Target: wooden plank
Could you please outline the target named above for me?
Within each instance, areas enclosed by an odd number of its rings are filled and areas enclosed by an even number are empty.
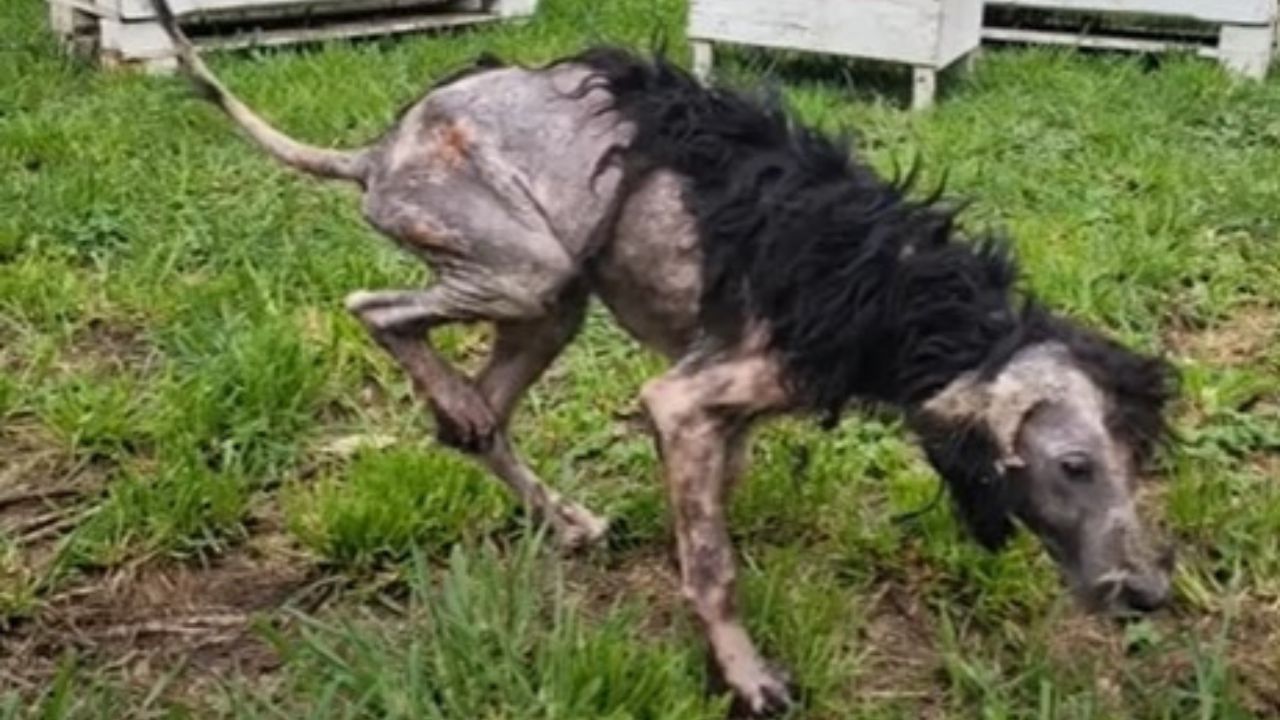
[[[76,10],[70,5],[57,2],[48,2],[48,8],[50,28],[59,38],[69,38],[74,35]]]
[[[296,28],[285,28],[240,35],[201,38],[195,42],[200,47],[214,49],[238,49],[277,46],[298,43],[389,34],[399,34],[494,22],[500,19],[495,13],[451,13],[389,19],[374,19],[336,23]]]
[[[504,18],[514,18],[531,16],[535,13],[537,5],[537,0],[495,0],[491,11]]]
[[[169,0],[176,15],[197,22],[204,16],[212,19],[219,16],[254,18],[300,16],[315,14],[360,12],[368,10],[378,10],[437,6],[446,4],[451,0]],[[125,20],[143,20],[155,18],[155,12],[150,0],[96,0],[99,4],[107,8],[109,13]]]
[[[948,66],[956,60],[976,50],[980,46],[984,4],[983,0],[949,0],[942,4],[942,16],[936,62],[938,67]]]
[[[104,18],[99,21],[100,45],[104,62],[110,64],[172,57],[174,53],[172,41],[157,22],[124,22],[111,18]]]
[[[692,53],[692,71],[696,78],[705,83],[711,79],[714,59],[714,49],[712,43],[704,41],[695,40],[690,42]]]
[[[1187,51],[1194,51],[1203,56],[1217,57],[1217,50],[1211,46],[1185,42],[1143,39],[1119,36],[1105,36],[1036,30],[988,27],[983,30],[984,39],[1005,42],[1026,42],[1096,49],[1121,50],[1156,53],[1176,50]]]
[[[1221,29],[1219,44],[1219,56],[1223,64],[1227,69],[1252,79],[1264,79],[1269,68],[1276,39],[1276,25],[1255,26],[1235,25],[1224,25]]]
[[[220,36],[196,36],[192,41],[200,48],[222,50],[277,46],[297,43],[378,35],[405,33],[499,21],[500,17],[493,13],[441,13],[329,23],[295,28],[281,28]],[[173,57],[173,47],[167,35],[155,20],[123,23],[112,19],[102,19],[101,24],[103,53],[112,60],[122,62],[143,62],[158,69],[165,69],[170,64],[153,62]]]
[[[771,0],[691,0],[688,31],[689,38],[845,55],[922,65],[937,65],[941,12],[940,0]]]
[[[93,17],[100,17],[104,15],[105,8],[94,3],[94,0],[47,0],[52,12],[54,7],[59,6],[67,9],[74,10]],[[107,13],[107,16],[114,17],[114,14]]]
[[[1266,24],[1274,21],[1277,15],[1276,0],[988,0],[988,4],[995,6],[1073,11],[1163,15],[1185,17],[1212,23]]]
[[[914,67],[913,74],[912,109],[917,111],[926,110],[934,105],[936,93],[937,70],[930,67]]]

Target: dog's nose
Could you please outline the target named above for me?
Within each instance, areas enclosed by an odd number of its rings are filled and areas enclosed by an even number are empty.
[[[1151,613],[1168,605],[1172,595],[1169,574],[1157,571],[1145,573],[1132,573],[1123,578],[1117,600],[1123,610],[1135,611],[1141,613]]]
[[[1111,574],[1094,585],[1088,594],[1090,606],[1096,612],[1124,615],[1152,613],[1168,605],[1172,597],[1170,574],[1162,569],[1152,569],[1147,571],[1134,571]]]

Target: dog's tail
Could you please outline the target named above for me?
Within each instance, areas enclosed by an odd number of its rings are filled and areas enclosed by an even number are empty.
[[[216,104],[247,134],[268,153],[284,164],[304,172],[321,177],[349,180],[363,184],[369,167],[366,150],[345,151],[317,147],[297,141],[273,127],[223,86],[204,63],[187,37],[180,28],[167,0],[151,0],[161,25],[175,44],[179,63],[184,73],[202,97]]]

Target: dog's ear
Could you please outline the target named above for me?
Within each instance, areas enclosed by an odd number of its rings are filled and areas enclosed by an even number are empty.
[[[1015,450],[1017,434],[1026,415],[1039,400],[1033,393],[1034,387],[1014,388],[1012,394],[1008,382],[999,382],[981,378],[974,372],[958,379],[924,404],[921,411],[932,421],[944,426],[983,428],[993,446],[991,463],[996,473],[1001,475],[1005,469],[1022,467],[1024,463]]]
[[[941,422],[973,422],[982,420],[990,403],[991,386],[989,382],[983,380],[975,373],[967,373],[953,381],[923,404],[922,409],[924,415]]]
[[[1082,368],[1107,395],[1110,401],[1109,428],[1126,441],[1139,465],[1148,459],[1156,448],[1168,438],[1170,432],[1166,415],[1167,408],[1178,393],[1180,384],[1177,369],[1165,358],[1133,351],[1106,337],[1075,326],[1068,340],[1070,350]]]
[[[961,376],[921,406],[922,414],[943,425],[978,427],[983,429],[994,444],[994,467],[1001,476],[1008,469],[1025,465],[1017,450],[1017,439],[1027,418],[1034,409],[1046,402],[1059,402],[1095,390],[1080,374],[1080,361],[1060,341],[1032,345],[1016,354],[990,378],[973,371]]]
[[[925,435],[923,445],[926,457],[945,483],[957,514],[975,540],[990,551],[1000,550],[1016,531],[1010,514],[1011,504],[1010,487],[997,465],[1000,454],[994,441],[986,431],[975,425],[949,431],[938,429]]]

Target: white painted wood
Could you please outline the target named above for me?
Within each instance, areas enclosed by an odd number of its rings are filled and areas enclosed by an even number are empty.
[[[1227,69],[1252,79],[1263,79],[1267,74],[1276,40],[1276,25],[1225,25],[1221,27],[1218,51],[1221,61]]]
[[[1202,56],[1217,57],[1217,48],[1197,44],[1116,36],[1084,35],[1077,33],[1008,28],[986,28],[983,32],[984,38],[997,41],[1038,43],[1082,48],[1147,52],[1162,52],[1174,50],[1188,50],[1197,52]]]
[[[376,19],[264,31],[238,36],[206,38],[196,43],[203,48],[223,50],[276,46],[315,41],[415,32],[482,23],[495,22],[500,18],[490,13],[451,13],[446,14],[405,17],[392,20]]]
[[[450,13],[357,21],[350,21],[292,28],[288,27],[222,36],[197,37],[193,41],[201,49],[226,50],[273,46],[375,35],[395,34],[498,21],[498,16],[488,13]],[[101,19],[102,47],[106,61],[115,63],[143,62],[151,69],[161,70],[169,64],[155,61],[171,59],[175,53],[168,37],[155,21],[146,21],[123,23],[110,19]]]
[[[60,38],[68,38],[74,34],[75,28],[75,10],[72,6],[58,2],[49,2],[48,6],[50,29]]]
[[[917,110],[924,110],[933,106],[936,94],[936,80],[937,72],[934,68],[925,66],[918,66],[913,69],[912,109]]]
[[[171,40],[158,23],[152,21],[142,22],[123,22],[109,18],[99,19],[100,47],[103,61],[109,64],[121,62],[166,58],[174,56],[174,48]]]
[[[70,55],[80,57],[91,55],[97,52],[99,32],[98,27],[98,17],[91,12],[87,12],[82,4],[76,0],[61,0],[48,3],[50,29],[64,51]]]
[[[984,4],[983,0],[957,0],[942,3],[942,21],[938,41],[939,45],[935,64],[937,68],[945,67],[977,50],[980,43]]]
[[[1277,22],[1280,10],[1277,0],[989,0],[991,5],[1056,10],[1188,18],[1220,26],[1217,47],[1207,47],[1201,44],[1125,36],[1124,29],[1113,30],[1102,36],[1007,28],[987,28],[982,32],[985,39],[1040,42],[1081,47],[1117,49],[1151,52],[1191,49],[1203,56],[1217,57],[1229,71],[1253,78],[1265,77],[1275,53]]]
[[[977,65],[983,54],[982,48],[980,47],[973,50],[964,56],[963,65],[965,72],[970,73],[975,72]]]
[[[712,60],[711,41],[833,54],[909,64],[914,67],[913,103],[920,108],[932,104],[936,88],[936,71],[977,50],[981,41],[983,0],[690,0],[688,34],[693,47],[695,75],[709,77]]]
[[[149,74],[156,75],[170,74],[176,72],[179,66],[176,57],[151,58],[141,63],[140,63],[145,71]]]
[[[988,5],[999,6],[1068,10],[1073,11],[1148,14],[1186,17],[1213,23],[1268,24],[1277,17],[1276,0],[989,0]]]
[[[175,15],[189,22],[194,22],[221,17],[284,17],[292,15],[319,14],[339,12],[346,13],[398,8],[428,7],[445,4],[450,0],[169,0]],[[152,19],[156,16],[150,0],[95,0],[109,14],[128,20]]]
[[[92,0],[47,0],[47,4],[51,6],[58,5],[73,9],[78,10],[84,13],[96,16],[97,12]]]
[[[740,43],[768,47],[811,51],[917,64],[933,65],[938,62],[943,0],[742,0],[692,0],[689,12],[689,37],[697,39]],[[973,45],[979,40],[975,28]]]
[[[531,16],[536,12],[537,0],[496,0],[493,4],[492,11],[504,18],[514,18]]]
[[[532,14],[538,0],[328,0],[170,0],[186,25],[213,25],[213,32],[195,33],[194,43],[205,48],[229,49],[410,32],[490,22]],[[154,9],[148,0],[49,0],[52,26],[68,46],[86,45],[78,40],[73,43],[65,28],[77,16],[93,22],[86,37],[105,65],[141,64],[152,70],[171,68],[174,48],[154,19]],[[228,34],[227,23],[270,18],[281,21],[270,29]],[[380,12],[393,8],[401,11],[392,16]],[[332,14],[341,11],[341,20]]]
[[[692,71],[696,78],[705,83],[711,79],[714,57],[713,43],[699,40],[695,40],[690,42],[692,53]]]

